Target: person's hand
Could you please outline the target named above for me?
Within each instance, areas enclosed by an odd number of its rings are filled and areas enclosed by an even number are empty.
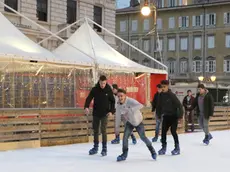
[[[113,116],[112,115],[112,113],[110,112],[106,115],[109,117]]]
[[[85,108],[85,114],[88,115],[89,115],[89,108]]]

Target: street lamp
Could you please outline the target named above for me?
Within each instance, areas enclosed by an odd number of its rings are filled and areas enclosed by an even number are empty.
[[[212,82],[215,82],[216,80],[216,76],[211,76],[210,78]]]
[[[203,76],[199,76],[198,78],[200,82],[201,80],[201,83],[204,79],[204,77]]]
[[[149,16],[151,12],[151,10],[149,6],[148,7],[148,3],[145,3],[141,10],[142,15],[145,16]]]

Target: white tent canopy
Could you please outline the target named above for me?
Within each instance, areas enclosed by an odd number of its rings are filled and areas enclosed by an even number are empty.
[[[141,65],[125,57],[126,57],[119,53],[119,52],[114,49],[105,42],[89,25],[86,18],[86,21],[84,23],[70,38],[53,52],[56,54],[60,56],[67,56],[67,57],[75,58],[80,61],[87,62],[87,63],[91,61],[92,63],[97,64],[100,69],[114,69],[119,71],[129,71],[129,72],[168,73],[165,71],[163,70],[149,68],[142,65]],[[80,50],[92,58],[91,59],[88,58],[83,58],[81,56],[78,55],[78,51],[76,50],[78,49]],[[76,47],[77,49],[73,48],[73,47]],[[73,45],[73,47],[70,46],[70,45]]]
[[[12,57],[19,60],[26,60],[26,61],[30,60],[34,60],[46,62],[53,62],[55,61],[55,57],[52,53],[38,45],[34,42],[31,40],[21,32],[1,13],[0,14],[0,48],[0,56],[3,57]]]
[[[93,64],[91,63],[83,63],[79,61],[75,58],[70,58],[67,56],[63,56],[66,58],[61,58],[60,56],[56,55],[44,48],[37,44],[31,40],[19,30],[1,13],[0,14],[0,55],[1,59],[6,58],[12,58],[15,60],[31,61],[31,60],[39,62],[46,62],[64,64],[69,64],[85,66],[93,66]],[[78,51],[79,56],[90,59],[88,56],[83,53],[79,52]]]

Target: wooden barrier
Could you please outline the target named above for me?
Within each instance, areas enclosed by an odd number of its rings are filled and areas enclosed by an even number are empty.
[[[1,111],[0,114],[0,150],[6,150],[19,149],[29,147],[35,148],[36,147],[40,147],[40,133],[39,135],[40,127],[39,116],[39,112],[35,110],[36,111],[30,112],[32,111],[25,111],[12,110],[8,111]]]
[[[71,144],[75,143],[88,142],[88,120],[87,116],[83,115],[83,111],[82,110],[78,110],[74,109],[76,110],[54,110],[50,111],[44,110],[41,111],[40,119],[41,129],[40,127],[41,137],[41,146],[47,146],[60,145]]]
[[[58,110],[51,109],[33,110],[35,109],[27,110],[22,110],[18,109],[16,110],[12,110],[0,111],[0,150],[6,150],[28,148],[33,148],[43,146],[63,145],[67,144],[80,143],[88,142],[92,134],[92,116],[86,116],[82,109],[56,109]],[[219,130],[230,129],[230,115],[228,107],[215,107],[215,114],[210,120],[210,130]],[[151,136],[153,136],[153,132],[156,124],[155,117],[148,107],[142,110],[143,114],[145,127],[147,132],[151,132]],[[109,134],[114,134],[114,115],[113,117],[109,117],[107,130]],[[184,120],[181,120],[178,131],[180,133],[184,133]],[[124,126],[121,126],[120,131],[124,131]]]

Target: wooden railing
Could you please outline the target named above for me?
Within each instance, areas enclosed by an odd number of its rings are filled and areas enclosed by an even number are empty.
[[[55,110],[51,109],[33,110],[35,109],[28,110],[24,110],[16,109],[14,110],[0,110],[0,150],[5,150],[44,146],[63,145],[67,144],[80,143],[88,142],[91,135],[92,137],[92,116],[85,116],[82,109],[59,109]],[[211,118],[210,123],[210,130],[219,130],[230,129],[230,113],[228,107],[215,107],[215,115]],[[155,121],[155,117],[148,107],[143,110],[144,122],[146,131],[154,131],[156,123]],[[109,119],[107,130],[108,134],[114,134],[114,117],[110,117]],[[182,119],[178,130],[179,134],[184,132],[184,122]],[[125,127],[121,126],[121,131],[123,131]]]

